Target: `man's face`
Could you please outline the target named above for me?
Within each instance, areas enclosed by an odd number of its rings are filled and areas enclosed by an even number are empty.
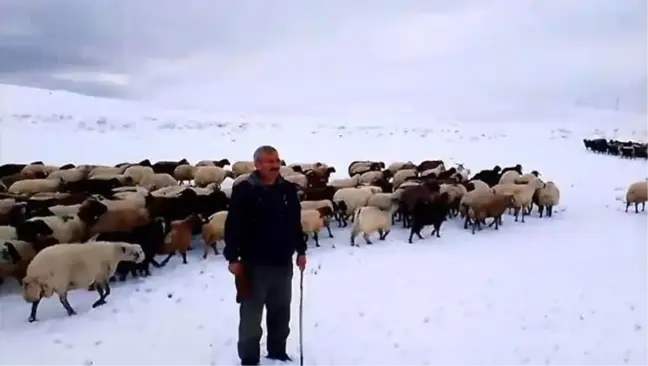
[[[280,166],[280,160],[277,152],[263,153],[255,163],[256,168],[260,173],[262,177],[273,180],[277,178],[279,174]]]

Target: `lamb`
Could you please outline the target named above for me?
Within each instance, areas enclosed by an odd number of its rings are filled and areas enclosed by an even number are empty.
[[[644,181],[639,181],[630,185],[627,191],[626,196],[626,212],[628,212],[630,205],[634,203],[635,207],[635,212],[639,214],[638,207],[640,202],[642,205],[642,213],[645,209],[645,203],[648,199],[648,182]]]
[[[379,240],[384,240],[390,232],[391,224],[392,211],[384,211],[376,207],[368,206],[366,207],[360,207],[355,210],[354,215],[353,224],[350,237],[350,242],[351,246],[356,246],[355,242],[355,238],[359,233],[363,233],[363,238],[367,244],[372,244],[369,238],[371,234],[377,231],[379,234]]]
[[[148,174],[144,175],[139,183],[140,186],[148,190],[154,190],[166,187],[173,186],[178,186],[178,181],[174,177],[169,174],[165,173],[156,173],[152,174]]]
[[[146,175],[150,175],[155,173],[152,167],[148,166],[132,165],[125,169],[123,174],[131,178],[134,184],[139,185],[140,183]]]
[[[243,174],[248,174],[255,170],[256,169],[253,161],[236,161],[232,166],[231,170],[233,173],[235,178]]]
[[[472,232],[473,236],[477,227],[481,230],[481,223],[484,222],[486,218],[491,217],[495,220],[489,224],[489,227],[494,224],[497,231],[502,223],[502,215],[513,203],[514,198],[510,195],[503,195],[495,194],[490,196],[483,196],[478,200],[474,200],[471,204],[465,219],[464,228],[466,228],[472,218]]]
[[[431,201],[426,201],[420,200],[415,202],[412,214],[412,220],[408,242],[412,244],[413,235],[416,234],[419,239],[423,239],[423,238],[420,232],[426,226],[433,225],[433,230],[431,234],[439,238],[440,236],[440,228],[447,217],[449,212],[449,194],[445,192],[440,194]]]
[[[181,183],[190,181],[194,179],[195,171],[198,168],[188,164],[182,164],[177,166],[174,170],[172,175],[175,179]],[[203,165],[196,165],[199,166],[205,166]]]
[[[33,244],[25,241],[15,240],[7,240],[0,243],[0,280],[10,277],[13,277],[17,279],[20,285],[22,285],[22,281],[25,276],[27,267],[30,261],[34,258],[37,253],[36,249]]]
[[[368,187],[363,187],[361,188],[343,188],[334,193],[333,200],[338,216],[338,227],[347,227],[347,217],[353,214],[357,208],[366,206],[370,196],[374,194]]]
[[[324,227],[326,227],[330,238],[333,238],[328,221],[326,217],[332,213],[329,206],[313,209],[301,209],[301,224],[304,235],[304,241],[308,241],[308,234],[312,234],[316,247],[320,247],[318,233]]]
[[[54,192],[58,191],[61,186],[62,181],[57,179],[58,180],[51,180],[43,178],[44,179],[26,179],[17,181],[11,185],[8,189],[8,193],[17,194],[33,194],[41,192]]]
[[[537,190],[534,196],[534,203],[537,203],[538,209],[539,217],[543,218],[543,212],[546,207],[547,217],[552,217],[553,211],[553,207],[559,204],[560,197],[560,193],[558,188],[553,181],[546,182],[544,187]]]
[[[200,187],[204,187],[211,183],[215,183],[215,184],[220,186],[224,180],[228,177],[234,180],[234,176],[233,172],[216,166],[203,166],[197,168],[194,175],[194,182],[196,186]]]
[[[219,253],[217,246],[219,240],[224,240],[225,223],[228,213],[227,211],[221,211],[213,214],[203,223],[201,232],[204,243],[204,248],[203,259],[206,259],[208,254],[208,248],[211,247],[217,256]]]
[[[164,240],[164,248],[166,253],[168,253],[166,258],[159,264],[164,267],[168,262],[176,253],[176,251],[181,253],[183,264],[187,264],[186,254],[192,241],[192,236],[193,228],[202,224],[202,219],[197,215],[193,214],[182,220],[171,221],[170,226],[171,226],[171,230]]]
[[[76,289],[87,288],[94,284],[100,298],[91,306],[95,308],[106,303],[106,297],[110,294],[109,279],[114,273],[118,263],[122,261],[132,261],[138,263],[144,260],[144,254],[140,245],[118,242],[90,242],[86,243],[69,243],[52,246],[44,249],[38,253],[27,267],[26,275],[23,281],[23,298],[32,304],[29,318],[29,322],[36,322],[37,309],[42,298],[48,298],[57,293],[61,303],[70,316],[77,313],[69,303],[67,297],[68,291]]]
[[[358,186],[360,183],[361,174],[357,174],[350,178],[335,179],[329,182],[328,185],[333,187],[340,188],[352,188]]]

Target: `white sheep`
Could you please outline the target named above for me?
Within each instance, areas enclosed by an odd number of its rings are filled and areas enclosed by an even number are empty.
[[[55,239],[59,243],[82,241],[87,235],[87,223],[77,215],[69,216],[54,216],[36,217],[28,219],[22,224],[25,234],[29,236],[24,239],[30,241],[39,237],[46,237]]]
[[[38,306],[42,298],[50,298],[54,293],[58,294],[61,303],[69,315],[77,314],[69,303],[66,295],[70,290],[87,288],[94,285],[100,297],[91,307],[95,308],[106,303],[105,299],[110,293],[109,278],[113,276],[119,262],[126,261],[140,263],[146,258],[140,245],[121,242],[108,242],[98,241],[96,242],[59,244],[44,249],[35,256],[27,268],[26,276],[23,280],[23,296],[26,301],[32,304],[29,318],[29,322],[35,321]]]
[[[515,183],[522,175],[517,172],[518,171],[512,170],[508,170],[510,171],[507,171],[500,177],[499,184],[506,184]]]
[[[90,171],[88,175],[88,178],[92,178],[96,176],[113,176],[123,174],[125,168],[121,167],[96,167]]]
[[[362,174],[361,173],[360,180],[360,184],[371,184],[378,180],[383,179],[384,175],[382,171],[370,171]]]
[[[307,177],[303,174],[299,173],[295,173],[295,174],[284,176],[283,177],[285,180],[294,184],[295,184],[301,188],[307,188],[308,186],[308,181]]]
[[[60,169],[56,166],[51,165],[33,164],[29,164],[24,167],[20,172],[21,176],[27,179],[40,178],[44,178],[53,172]]]
[[[546,207],[547,217],[552,217],[553,211],[553,207],[559,204],[560,200],[560,192],[556,184],[552,181],[546,182],[544,187],[540,188],[537,192],[537,201],[539,217],[543,217],[543,212]]]
[[[82,206],[82,204],[75,204],[71,205],[55,205],[48,207],[49,211],[55,215],[60,217],[67,216],[73,216],[78,214],[79,210]]]
[[[33,244],[25,241],[17,240],[3,240],[0,243],[0,280],[10,277],[15,277],[21,286],[22,284],[22,279],[24,278],[28,264],[36,256],[36,250]]]
[[[173,177],[181,183],[190,181],[194,179],[195,171],[197,167],[187,164],[181,164],[175,168],[173,173]],[[207,166],[205,165],[196,165],[199,166]],[[214,166],[213,162],[210,166]]]
[[[526,173],[522,175],[515,180],[515,183],[520,184],[526,184],[533,180],[537,179],[541,175],[536,171],[535,170],[530,173]]]
[[[18,239],[17,231],[15,227],[14,226],[6,225],[0,225],[0,240],[14,240]]]
[[[201,166],[196,169],[194,176],[194,182],[196,186],[200,187],[204,187],[211,183],[215,183],[219,185],[228,177],[234,180],[234,175],[232,171],[216,166]]]
[[[59,170],[53,172],[47,176],[47,179],[57,179],[61,180],[65,182],[76,182],[81,180],[87,177],[88,173],[89,172],[87,168],[80,167],[76,167],[71,169]]]
[[[200,160],[196,165],[196,167],[207,166],[216,166],[216,164],[211,160]]]
[[[474,188],[473,190],[486,190],[490,191],[491,189],[491,187],[486,183],[481,180],[477,179],[469,181],[469,183],[472,183]]]
[[[144,175],[138,185],[148,190],[153,190],[171,186],[178,186],[178,181],[174,177],[169,174],[165,173],[155,173],[153,174],[148,174]]]
[[[232,166],[231,170],[235,176],[233,177],[237,177],[243,174],[248,174],[255,170],[255,166],[254,162],[250,161],[236,161]]]
[[[190,189],[194,191],[197,195],[202,196],[210,195],[211,194],[215,191],[219,189],[217,185],[215,183],[211,183],[203,187],[191,187],[187,188]]]
[[[312,209],[301,209],[301,221],[302,231],[304,234],[304,238],[305,242],[308,238],[308,234],[312,234],[316,247],[320,247],[319,240],[319,231],[324,227],[326,227],[330,238],[334,238],[333,237],[328,221],[325,216],[326,212],[329,209],[325,207],[326,208]]]
[[[185,186],[170,186],[162,188],[161,188],[151,192],[151,195],[157,197],[172,197],[176,196],[185,190],[190,189]]]
[[[485,201],[491,198],[495,195],[493,191],[490,188],[486,189],[479,188],[481,189],[475,189],[471,191],[465,193],[460,200],[459,209],[460,216],[463,218],[467,214],[468,210],[473,204],[473,202],[478,202]]]
[[[240,183],[244,181],[249,178],[250,173],[243,173],[245,174],[238,175],[234,180],[232,184],[232,188],[233,187]]]
[[[215,213],[209,217],[207,222],[203,223],[201,233],[204,243],[204,248],[203,259],[206,259],[208,254],[208,249],[210,246],[213,250],[215,255],[219,254],[217,246],[219,240],[224,240],[225,231],[225,223],[228,213],[227,211],[221,211]]]
[[[379,240],[385,240],[386,236],[390,233],[391,221],[393,213],[392,211],[385,211],[375,207],[368,206],[355,209],[353,224],[350,237],[351,246],[355,246],[355,238],[359,233],[363,233],[363,236],[367,244],[372,244],[369,238],[370,234],[378,231],[379,235]]]
[[[394,193],[375,193],[368,198],[367,206],[374,207],[387,211],[391,210],[398,206],[398,196]]]
[[[417,173],[416,169],[403,169],[405,170],[400,170],[396,172],[395,173],[392,180],[394,190],[398,189],[408,178],[416,177]]]
[[[626,194],[626,213],[631,204],[635,204],[635,212],[638,213],[638,207],[640,202],[642,205],[642,213],[645,209],[645,202],[648,201],[648,182],[644,181],[637,181],[639,182],[632,183],[629,187]]]
[[[344,178],[331,180],[328,184],[330,186],[338,188],[352,188],[358,186],[360,183],[361,174],[357,174],[350,178]]]
[[[285,177],[296,174],[300,174],[291,167],[285,166],[281,166],[279,172],[279,174],[285,178]]]
[[[541,179],[535,179],[530,181],[526,184],[522,185],[522,187],[514,192],[513,197],[513,203],[515,207],[515,211],[514,213],[516,223],[518,220],[518,216],[521,209],[522,211],[522,218],[521,222],[524,223],[525,221],[525,215],[530,214],[531,208],[532,210],[533,197],[537,189],[544,188],[545,184]]]
[[[41,192],[55,192],[60,189],[61,184],[62,180],[36,179],[25,179],[14,182],[8,189],[8,193],[17,194],[35,194]]]
[[[430,175],[431,174],[435,174],[433,175],[437,176],[442,172],[446,170],[444,164],[441,164],[436,167],[431,169],[428,169],[424,171],[420,174],[421,177],[425,177]]]
[[[333,201],[335,205],[338,216],[338,227],[347,226],[347,217],[353,214],[357,208],[366,206],[370,197],[375,193],[367,186],[363,187],[355,188],[343,188],[334,193]]]
[[[122,174],[131,178],[134,184],[139,185],[140,183],[146,175],[150,175],[155,173],[152,167],[146,166],[136,165],[132,165],[125,169],[126,170]]]
[[[408,162],[396,162],[392,163],[388,166],[386,170],[391,171],[392,175],[396,174],[396,172],[403,170],[415,169],[416,165],[411,161],[406,161]]]

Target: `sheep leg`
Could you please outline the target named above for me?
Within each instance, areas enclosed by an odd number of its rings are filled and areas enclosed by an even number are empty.
[[[645,210],[645,202],[642,202],[642,212],[646,211]]]
[[[172,257],[176,254],[175,251],[171,251],[173,252],[169,253],[167,257],[161,262],[159,266],[162,267],[164,267],[168,262],[171,258]]]
[[[639,208],[639,203],[637,202],[635,202],[635,212],[638,213],[639,213],[638,206]]]
[[[543,216],[544,210],[544,206],[539,204],[538,209],[539,218],[542,218]],[[549,212],[547,212],[547,216],[549,216]]]
[[[442,224],[440,223],[436,224],[434,224],[434,228],[431,234],[432,235],[436,234],[436,237],[439,238],[440,238],[440,229]]]
[[[630,204],[631,206],[631,202],[626,202],[626,209],[625,211],[627,214]]]
[[[71,307],[67,298],[67,292],[63,292],[65,293],[60,293],[58,294],[60,302],[67,312],[68,316],[71,316],[76,314],[75,310]]]
[[[28,320],[31,323],[37,320],[36,317],[38,306],[40,302],[40,298],[32,303],[30,313]]]
[[[159,263],[153,258],[152,257],[149,261],[154,267],[159,268],[163,266]]]
[[[119,280],[120,282],[124,282],[126,279],[128,272],[121,272],[123,273],[119,273]]]
[[[330,226],[328,222],[325,225],[326,228],[328,232],[330,238],[334,238],[333,234],[332,234]]]
[[[467,229],[469,224],[471,223],[471,221],[468,215],[466,215],[465,218],[464,225],[464,229]]]
[[[216,256],[220,254],[219,253],[217,246],[217,242],[215,242],[211,244],[212,250],[213,248],[214,253]]]
[[[523,205],[521,209],[522,213],[522,217],[521,222],[524,223],[525,223],[526,210],[525,209]]]
[[[369,245],[374,244],[370,241],[369,236],[367,233],[363,233],[363,237],[366,243],[367,244]]]
[[[316,247],[320,247],[318,235],[318,232],[314,232],[313,234],[313,238],[315,242]]]
[[[102,284],[97,284],[97,291],[100,297],[94,304],[93,302],[92,308],[95,308],[100,306],[106,304],[105,298],[111,293],[111,290],[107,282]]]
[[[385,240],[387,236],[390,232],[390,230],[386,230],[379,239],[381,240]]]
[[[186,251],[181,251],[181,253],[180,253],[182,257],[183,263],[184,264],[188,264],[187,259],[187,255]]]
[[[520,209],[517,207],[516,207],[514,212],[515,220],[513,221],[518,222],[519,215]]]
[[[131,270],[131,274],[133,278],[137,278],[139,276],[138,271],[138,269],[136,265],[135,264]]]
[[[546,207],[547,213],[547,217],[552,217],[553,213],[553,206],[550,205]]]

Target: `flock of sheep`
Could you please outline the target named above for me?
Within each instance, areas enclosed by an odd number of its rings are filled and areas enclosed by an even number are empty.
[[[116,276],[121,282],[130,274],[135,277],[151,275],[150,266],[162,267],[178,252],[185,264],[194,235],[203,236],[203,259],[212,251],[218,256],[217,243],[223,239],[231,189],[220,188],[226,178],[233,179],[233,187],[255,170],[252,161],[238,161],[231,165],[228,160],[202,161],[192,166],[184,159],[179,161],[124,163],[115,166],[77,165],[52,166],[37,162],[26,164],[7,164],[0,166],[0,281],[13,277],[22,284],[24,299],[32,305],[29,321],[35,321],[39,302],[55,293],[69,315],[76,313],[66,298],[72,289],[94,289],[100,297],[92,307],[103,305],[110,292],[109,282]],[[465,229],[470,228],[473,234],[491,218],[489,225],[498,228],[507,209],[523,222],[536,205],[540,216],[551,216],[560,199],[559,189],[553,181],[543,181],[537,171],[524,173],[521,165],[483,170],[473,175],[461,164],[448,166],[439,160],[426,160],[420,163],[398,162],[388,165],[375,161],[354,161],[347,167],[348,178],[330,179],[335,167],[319,162],[282,165],[280,172],[285,179],[298,186],[302,208],[302,223],[305,241],[312,237],[316,246],[320,246],[318,233],[325,228],[332,238],[330,223],[336,221],[339,228],[352,221],[350,245],[361,233],[366,243],[371,244],[370,236],[377,232],[383,241],[397,221],[409,230],[409,243],[416,236],[422,240],[421,230],[426,226],[433,226],[433,235],[440,236],[441,226],[447,220],[462,216]],[[638,203],[645,203],[648,189],[644,180],[631,185],[627,193],[627,209],[633,202],[638,213]],[[155,259],[158,254],[167,255],[160,263]]]
[[[648,159],[648,144],[639,142],[612,140],[614,139],[607,140],[603,138],[598,138],[596,139],[583,139],[583,143],[586,149],[598,153],[603,153],[611,155],[618,156],[625,158],[639,158]]]

